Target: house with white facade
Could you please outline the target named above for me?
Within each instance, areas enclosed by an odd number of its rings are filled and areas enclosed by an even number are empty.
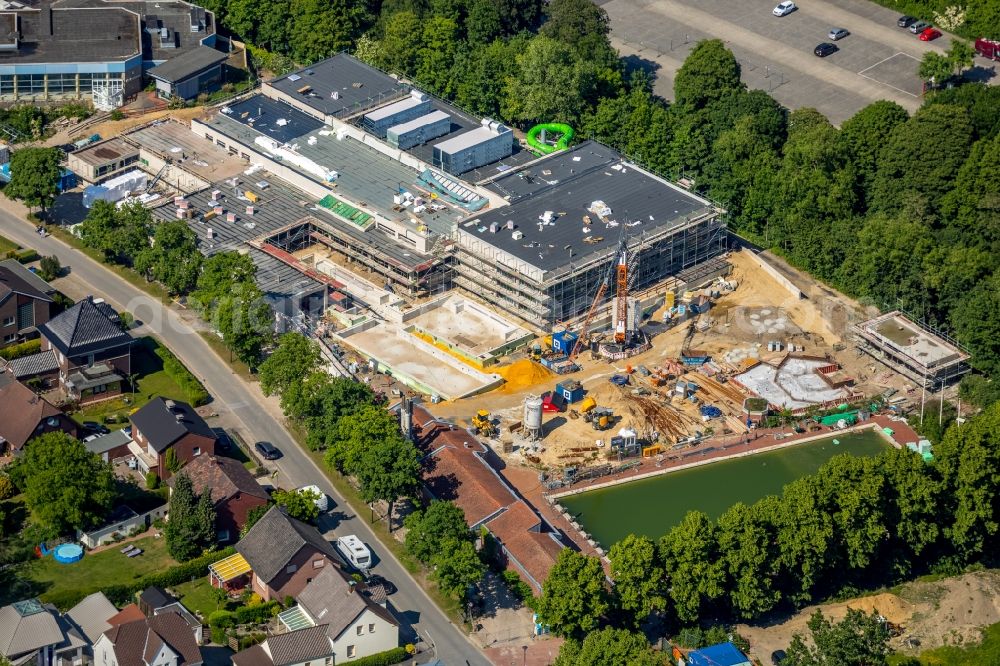
[[[186,620],[178,613],[169,612],[128,622],[115,626],[101,634],[93,648],[95,664],[103,666],[202,666],[203,660],[194,633]]]
[[[263,643],[233,655],[232,662],[237,666],[322,666],[345,663],[395,648],[399,645],[399,624],[386,607],[364,592],[338,568],[330,566],[324,568],[311,580],[297,597],[298,604],[280,614],[278,618],[282,632],[270,636]]]

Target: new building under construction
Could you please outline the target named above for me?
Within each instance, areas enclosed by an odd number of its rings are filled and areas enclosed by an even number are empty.
[[[899,311],[893,311],[854,326],[855,340],[858,347],[890,367],[906,376],[918,384],[928,388],[947,385],[959,380],[969,369],[968,362],[969,356],[958,343],[941,333],[920,325]]]
[[[634,268],[633,290],[640,291],[724,252],[726,235],[721,208],[624,160],[616,151],[590,140],[519,171],[496,179],[488,186],[512,204],[497,208],[459,224],[454,283],[462,288],[544,330],[586,313],[617,255],[623,233]]]

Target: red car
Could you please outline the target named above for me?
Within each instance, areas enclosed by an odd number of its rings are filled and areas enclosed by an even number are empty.
[[[926,29],[920,33],[919,38],[922,41],[931,41],[939,37],[942,35],[941,31],[935,28],[931,27]]]

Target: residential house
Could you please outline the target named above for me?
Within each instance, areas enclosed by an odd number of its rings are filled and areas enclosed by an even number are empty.
[[[103,633],[93,647],[95,664],[114,666],[200,666],[203,662],[201,653],[191,628],[185,619],[177,613],[170,612],[117,625]]]
[[[497,542],[509,568],[515,572],[538,593],[552,566],[565,546],[559,533],[519,496],[498,470],[500,466],[492,451],[466,430],[436,419],[423,408],[405,401],[392,408],[399,411],[404,433],[408,433],[433,462],[424,471],[425,492],[432,498],[452,501],[462,509],[470,529],[476,531],[484,526]]]
[[[11,453],[20,454],[29,439],[48,432],[61,431],[73,437],[78,437],[78,428],[75,422],[53,405],[18,381],[10,373],[0,372],[0,455]]]
[[[203,455],[196,458],[184,467],[183,471],[191,480],[196,493],[210,492],[216,512],[216,531],[218,541],[224,543],[237,540],[250,510],[267,505],[269,498],[268,494],[255,478],[240,462],[228,457],[209,455]],[[168,485],[173,486],[176,476],[168,481]]]
[[[46,323],[38,327],[42,337],[42,354],[49,352],[55,355],[59,371],[59,387],[68,399],[84,404],[112,398],[122,393],[132,371],[131,358],[132,337],[122,329],[119,315],[102,300],[87,297]]]
[[[303,590],[297,597],[298,604],[278,615],[279,626],[288,632],[272,635],[262,644],[234,655],[232,662],[238,666],[283,666],[311,661],[320,664],[347,662],[395,648],[399,643],[399,623],[387,609],[370,598],[337,567],[325,567]]]
[[[32,664],[39,666],[74,666],[83,662],[85,649],[88,644],[82,633],[58,613],[54,606],[42,603],[35,599],[28,599],[0,608],[0,655],[18,666]]]
[[[172,451],[178,463],[183,465],[203,455],[214,455],[217,436],[192,406],[184,402],[156,397],[130,416],[133,443],[129,445],[130,451],[136,456],[139,468],[144,474],[154,470],[162,479],[168,479],[173,473],[168,467],[168,455]]]
[[[150,586],[138,595],[138,607],[144,617],[152,617],[157,609],[166,607],[177,602],[179,600],[162,588],[155,586]]]
[[[281,600],[288,596],[296,597],[325,567],[345,565],[343,560],[328,541],[315,528],[289,516],[280,506],[274,506],[258,521],[236,545],[236,550],[250,568],[252,589],[266,601],[273,599]]]
[[[112,628],[112,620],[118,616],[120,612],[102,592],[96,592],[86,597],[64,614],[64,618],[68,620],[80,633],[87,643],[84,652],[85,656],[92,659],[93,655],[92,647],[104,632]]]
[[[47,322],[50,316],[50,309],[53,302],[51,287],[14,259],[0,262],[0,348],[19,343],[27,339],[37,336],[37,327]]]

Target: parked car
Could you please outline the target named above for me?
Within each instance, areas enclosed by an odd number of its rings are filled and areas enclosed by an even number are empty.
[[[784,650],[777,650],[771,653],[771,662],[773,666],[781,666],[785,662],[787,655]]]
[[[777,5],[773,10],[773,15],[779,17],[786,16],[797,9],[796,5],[791,0],[784,0]]]
[[[281,453],[279,449],[269,442],[263,441],[257,441],[254,446],[258,453],[266,460],[274,460],[281,457]]]
[[[917,20],[915,17],[905,15],[898,18],[896,23],[898,27],[902,28],[906,28],[908,27]]]
[[[828,38],[833,41],[839,40],[849,35],[849,31],[843,28],[839,28],[835,27],[830,30],[828,34]]]
[[[832,54],[839,50],[835,44],[829,43],[821,43],[814,48],[814,54],[818,57],[825,57]]]
[[[396,586],[382,576],[375,574],[377,575],[372,575],[367,578],[366,583],[369,587],[381,586],[384,590],[387,596],[394,594],[397,590]]]
[[[908,26],[908,30],[912,33],[916,35],[922,33],[926,29],[932,27],[931,24],[924,21],[919,21],[912,23]]]
[[[942,35],[941,31],[932,27],[928,28],[920,33],[919,38],[922,41],[926,41],[928,42],[938,38]]]
[[[110,430],[104,425],[94,421],[85,421],[81,424],[84,430],[90,433],[95,433],[99,435],[104,435],[109,434]]]
[[[315,504],[320,511],[325,513],[329,508],[329,498],[317,485],[308,485],[297,489],[300,491],[309,491],[319,496],[314,501]]]

